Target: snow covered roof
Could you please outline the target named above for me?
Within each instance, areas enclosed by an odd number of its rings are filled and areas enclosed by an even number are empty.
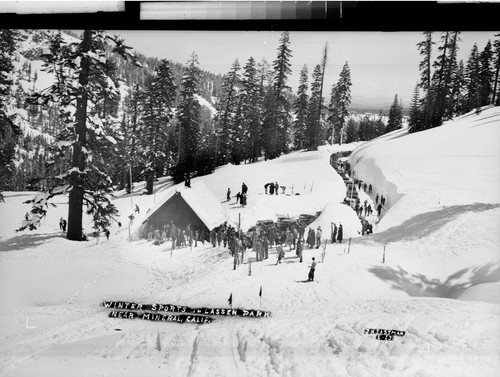
[[[220,203],[204,182],[201,181],[191,182],[191,188],[185,187],[184,183],[176,186],[169,191],[166,196],[155,205],[150,211],[148,215],[142,222],[143,224],[158,211],[162,208],[164,204],[168,202],[174,195],[179,194],[195,213],[199,218],[210,230],[218,226],[227,221],[227,215]]]

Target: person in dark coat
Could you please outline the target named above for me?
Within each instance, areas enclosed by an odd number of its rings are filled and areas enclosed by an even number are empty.
[[[109,240],[110,233],[109,229],[106,229],[105,231],[105,235],[107,239],[108,242]]]
[[[379,195],[377,193],[375,200],[375,204],[378,204],[379,199]]]
[[[231,196],[231,192],[230,188],[228,188],[227,193],[227,200],[229,203]]]
[[[64,218],[62,221],[62,229],[65,233],[66,230],[67,222]]]
[[[337,236],[337,241],[338,239],[339,243],[341,243],[343,238],[343,227],[341,223],[340,222],[338,229]]]
[[[248,189],[247,185],[243,182],[242,184],[242,188],[241,192],[243,195],[247,193]]]
[[[300,237],[297,241],[297,245],[296,254],[299,259],[300,263],[304,262],[303,261],[303,241]]]
[[[277,182],[275,182],[275,195],[278,195],[279,186]]]
[[[241,195],[239,191],[236,196],[236,204],[238,204],[241,198]]]
[[[315,258],[313,256],[312,258],[312,262],[308,276],[308,281],[314,281],[315,266],[316,266]]]
[[[331,237],[332,243],[336,243],[337,231],[337,227],[336,223],[333,223],[332,221],[332,230]]]
[[[268,184],[269,186],[269,193],[270,195],[274,195],[275,188],[274,183],[270,183]]]
[[[373,193],[372,192],[372,186],[373,185],[369,184],[369,187],[368,191],[369,189],[369,194]]]
[[[308,233],[308,237],[307,241],[309,248],[313,248],[315,243],[315,234],[314,229],[310,228]]]
[[[381,211],[383,208],[382,204],[380,202],[377,207],[377,212],[379,217],[381,215]]]

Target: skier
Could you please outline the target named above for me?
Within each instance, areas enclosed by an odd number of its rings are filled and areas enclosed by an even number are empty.
[[[371,205],[369,204],[367,208],[368,216],[369,216],[371,215],[373,211]]]
[[[236,196],[236,204],[238,204],[241,198],[241,195],[239,191]]]
[[[312,264],[311,264],[309,273],[308,277],[308,281],[314,281],[314,276],[315,268],[316,264],[315,259],[316,258],[312,257]]]
[[[343,227],[341,223],[340,222],[338,229],[337,236],[337,241],[338,239],[339,243],[341,243],[343,238]]]
[[[247,193],[248,189],[247,185],[243,182],[242,184],[242,188],[241,192],[243,195]]]
[[[110,233],[109,229],[105,229],[105,233],[107,240],[108,242],[109,240]]]
[[[230,188],[228,188],[227,193],[227,200],[229,203],[231,195],[231,191]]]
[[[337,226],[336,223],[332,222],[331,225],[332,230],[331,235],[331,239],[332,243],[336,243],[337,230]]]
[[[138,214],[140,214],[140,209],[138,205],[136,203],[135,207],[134,212]]]

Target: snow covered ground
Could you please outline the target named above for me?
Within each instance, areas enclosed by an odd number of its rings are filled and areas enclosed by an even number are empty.
[[[154,246],[144,240],[129,241],[125,220],[136,203],[142,208],[131,230],[173,186],[169,179],[160,180],[153,196],[141,196],[142,184],[135,184],[136,196],[117,193],[123,228],[114,227],[109,241],[92,238],[87,242],[70,242],[58,228],[58,218],[67,216],[66,198],[56,198],[57,207],[50,210],[40,229],[32,232],[14,233],[28,207],[22,203],[34,193],[6,192],[6,203],[0,204],[0,376],[347,376],[497,376],[500,369],[500,254],[500,176],[500,108],[485,109],[479,116],[469,115],[432,130],[410,135],[400,130],[358,146],[349,159],[358,177],[374,185],[371,197],[361,191],[360,196],[374,201],[375,193],[384,194],[389,201],[372,236],[358,236],[359,222],[349,208],[341,204],[346,186],[327,161],[334,147],[324,147],[316,152],[295,152],[275,160],[246,165],[221,167],[211,175],[192,180],[202,180],[222,203],[230,222],[237,225],[239,217],[244,230],[257,220],[324,211],[318,221],[327,229],[329,220],[343,223],[346,238],[353,237],[349,248],[347,242],[326,245],[324,262],[317,265],[315,282],[305,283],[311,258],[322,259],[322,249],[305,249],[303,263],[298,262],[293,251],[287,251],[284,262],[277,266],[274,248],[265,262],[247,264],[247,257],[255,257],[251,250],[235,272],[228,251],[206,245],[170,251],[169,245]],[[126,300],[145,304],[168,303],[198,307],[226,307],[231,293],[234,307],[270,310],[272,318],[215,317],[215,323],[200,325],[108,318],[109,309],[102,307],[103,300]],[[248,204],[244,209],[225,199],[228,186],[235,196],[244,181],[249,187]],[[406,331],[405,335],[386,342],[364,331],[371,328]],[[264,184],[275,181],[286,187],[284,195],[264,195]],[[262,304],[258,295],[262,286]],[[90,230],[88,218],[84,225]]]

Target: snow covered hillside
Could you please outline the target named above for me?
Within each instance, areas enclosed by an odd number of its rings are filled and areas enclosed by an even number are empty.
[[[21,204],[34,193],[6,192],[6,202],[0,205],[0,376],[278,376],[497,376],[500,369],[500,306],[498,302],[500,283],[500,197],[499,193],[500,151],[500,108],[491,108],[478,115],[468,115],[431,130],[409,135],[403,129],[356,147],[349,160],[358,178],[373,184],[372,195],[360,191],[360,198],[374,203],[376,193],[385,195],[387,204],[372,236],[358,236],[359,220],[347,206],[340,204],[345,194],[344,183],[327,161],[337,147],[322,147],[318,152],[295,152],[274,160],[245,165],[220,167],[211,175],[192,179],[193,186],[200,179],[222,203],[229,221],[246,229],[260,219],[324,211],[320,219],[325,238],[329,237],[328,220],[344,223],[346,241],[327,245],[322,262],[323,249],[304,249],[304,264],[287,248],[284,262],[276,266],[276,252],[273,247],[266,261],[248,264],[248,258],[256,255],[249,249],[243,264],[233,271],[233,261],[227,250],[207,245],[171,250],[169,244],[155,246],[145,240],[129,241],[126,218],[136,203],[142,208],[132,227],[133,231],[154,205],[174,187],[169,179],[160,180],[153,196],[141,196],[142,184],[136,184],[134,197],[119,191],[115,202],[121,212],[122,228],[114,227],[109,241],[92,237],[87,243],[66,241],[58,227],[58,218],[67,216],[66,198],[59,198],[40,228],[30,233],[14,233],[28,206]],[[227,307],[230,294],[235,308],[271,310],[272,318],[215,317],[213,324],[184,324],[108,318],[110,310],[102,307],[103,300],[123,300],[145,304],[167,303],[197,307]],[[225,200],[228,187],[235,196],[244,181],[249,187],[248,205],[243,208]],[[367,329],[401,330],[406,333],[390,341],[377,339]],[[277,181],[286,194],[264,195],[264,184]],[[305,282],[312,256],[319,260],[315,282]]]

